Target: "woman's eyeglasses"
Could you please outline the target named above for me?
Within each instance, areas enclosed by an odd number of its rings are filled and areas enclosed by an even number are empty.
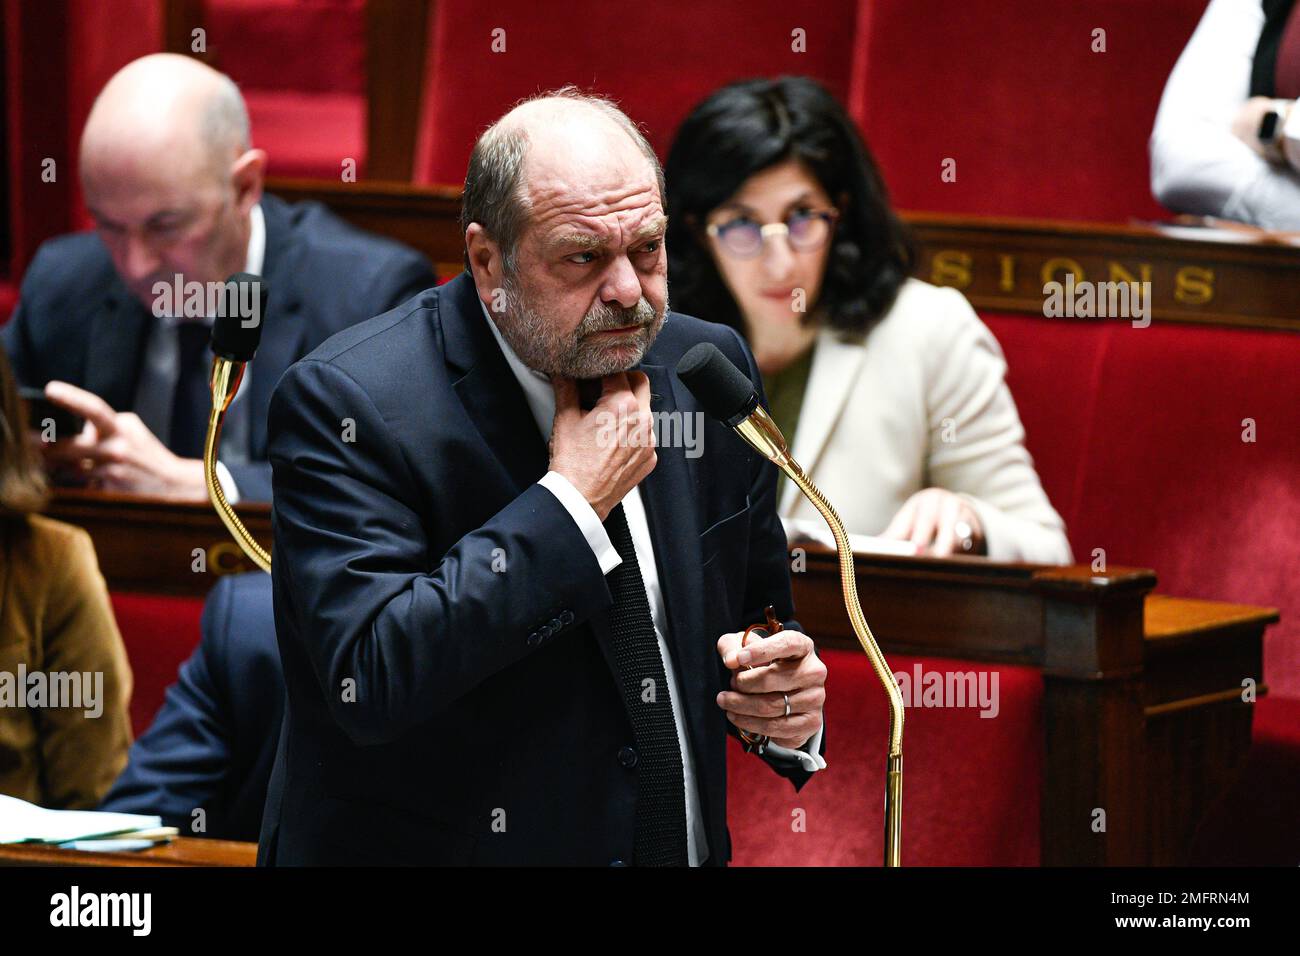
[[[706,228],[707,234],[716,239],[728,254],[743,259],[753,258],[760,254],[766,237],[784,234],[791,248],[799,252],[812,252],[824,246],[830,237],[839,214],[838,209],[825,210],[803,210],[792,213],[782,222],[761,224],[742,216],[721,224],[711,223]]]

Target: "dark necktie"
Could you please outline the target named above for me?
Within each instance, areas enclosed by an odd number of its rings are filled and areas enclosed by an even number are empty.
[[[611,615],[613,657],[623,698],[632,720],[637,750],[637,791],[634,861],[639,866],[683,866],[688,864],[683,766],[668,684],[646,593],[624,509],[620,503],[611,512],[603,524],[623,562],[606,576],[615,601]]]
[[[173,398],[168,448],[181,458],[202,458],[203,450],[211,404],[210,364],[204,359],[211,331],[205,324],[197,322],[180,322],[177,327],[179,347],[178,376]]]

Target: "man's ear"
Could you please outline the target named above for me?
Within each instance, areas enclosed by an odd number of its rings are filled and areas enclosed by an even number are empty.
[[[504,271],[500,249],[496,241],[491,238],[480,223],[471,222],[466,229],[465,246],[469,268],[481,298],[490,310],[498,290],[504,286]]]
[[[241,215],[247,215],[262,197],[267,163],[267,153],[260,149],[250,149],[241,154],[233,163],[231,169],[231,179],[235,192],[236,204]]]

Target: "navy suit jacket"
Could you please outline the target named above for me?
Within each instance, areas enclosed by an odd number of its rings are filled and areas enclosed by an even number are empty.
[[[633,860],[636,778],[618,754],[635,740],[610,662],[612,592],[577,524],[551,492],[537,482],[549,468],[547,446],[482,312],[471,276],[465,273],[449,283],[336,336],[288,371],[273,396],[269,422],[274,488],[274,603],[289,704],[268,795],[258,860],[265,864],[605,864]],[[684,447],[659,447],[657,467],[640,485],[665,598],[669,645],[679,679],[712,865],[728,861],[725,743],[730,725],[714,699],[730,682],[715,646],[720,635],[760,621],[768,603],[788,622],[793,616],[786,539],[775,508],[776,470],[729,429],[704,415],[701,457],[688,458]],[[656,413],[704,413],[672,372],[679,357],[694,343],[711,340],[758,383],[753,356],[730,328],[671,312],[640,368],[648,375]],[[809,775],[794,758],[766,757],[798,789]]]
[[[267,230],[263,273],[270,291],[262,337],[246,399],[250,401],[249,463],[229,467],[243,500],[270,500],[270,469],[266,461],[266,413],[274,386],[286,368],[334,333],[392,307],[437,282],[430,265],[419,253],[395,242],[355,230],[317,203],[288,204],[268,193],[260,200]],[[25,274],[16,311],[1,334],[16,376],[22,384],[42,388],[49,380],[63,380],[97,394],[120,412],[133,408],[152,317],[121,281],[102,242],[93,232],[58,237],[41,245]]]
[[[202,617],[202,640],[191,657],[181,666],[177,683],[167,689],[164,703],[147,731],[131,746],[127,765],[101,804],[101,810],[158,815],[185,835],[249,841],[257,840],[284,707],[284,686],[274,628],[270,577],[260,571],[221,578],[208,597]],[[204,830],[195,830],[196,809],[201,807]]]

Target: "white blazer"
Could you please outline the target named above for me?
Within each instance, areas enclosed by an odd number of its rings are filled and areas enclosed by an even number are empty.
[[[1006,363],[1000,346],[960,292],[908,278],[888,313],[871,328],[864,340],[848,340],[825,328],[818,332],[792,454],[836,508],[850,533],[879,535],[911,494],[933,485],[958,493],[969,501],[980,520],[992,560],[1069,564],[1072,558],[1062,519],[1049,503],[1023,443],[1024,431],[1005,379]],[[819,514],[792,483],[786,481],[778,508],[782,517],[821,522]]]

